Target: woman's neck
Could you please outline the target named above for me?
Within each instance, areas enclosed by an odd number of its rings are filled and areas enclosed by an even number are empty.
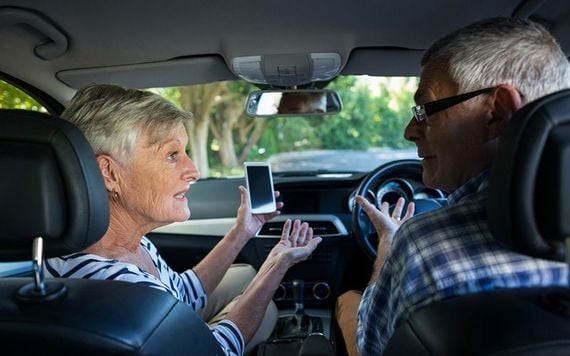
[[[96,243],[84,251],[96,254],[104,257],[118,259],[129,256],[136,255],[139,249],[141,240],[143,236],[154,228],[151,224],[139,222],[126,212],[115,205],[111,203],[110,210],[110,217],[109,226],[103,237]]]

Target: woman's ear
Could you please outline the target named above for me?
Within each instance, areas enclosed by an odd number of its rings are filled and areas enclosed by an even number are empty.
[[[96,155],[96,159],[102,174],[105,183],[106,189],[110,192],[118,192],[119,188],[119,182],[120,178],[119,171],[119,167],[113,158],[109,156],[104,154]]]
[[[492,118],[487,123],[487,138],[490,140],[499,137],[504,131],[515,112],[519,110],[522,106],[522,99],[520,94],[516,88],[511,85],[504,84],[496,87],[494,91],[490,94],[493,101],[492,110]]]

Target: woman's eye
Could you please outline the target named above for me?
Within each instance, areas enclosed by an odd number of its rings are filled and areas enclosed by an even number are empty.
[[[178,154],[178,152],[173,152],[171,153],[167,156],[167,160],[171,162],[175,162]]]

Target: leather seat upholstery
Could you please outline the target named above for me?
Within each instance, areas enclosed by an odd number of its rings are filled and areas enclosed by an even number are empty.
[[[489,225],[494,237],[517,252],[535,257],[560,261],[568,261],[568,239],[570,235],[570,90],[565,90],[547,96],[528,104],[516,113],[500,142],[498,154],[491,170],[487,211]],[[429,305],[415,312],[407,319],[400,322],[383,355],[570,355],[570,288],[522,288],[500,290],[452,298]]]
[[[73,279],[46,279],[47,295],[35,291],[31,278],[0,278],[0,342],[3,350],[15,350],[23,354],[126,354],[130,355],[191,354],[217,355],[223,353],[205,323],[190,308],[167,293],[140,285],[122,282]],[[80,131],[69,122],[44,114],[19,110],[0,110],[0,227],[0,261],[30,260],[32,253],[32,241],[40,235],[45,240],[45,258],[83,250],[100,239],[108,227],[109,211],[106,190],[92,150]],[[57,289],[58,293],[48,294]]]

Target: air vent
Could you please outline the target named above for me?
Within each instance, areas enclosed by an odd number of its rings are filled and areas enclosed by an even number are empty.
[[[340,233],[338,229],[333,222],[329,221],[312,221],[308,220],[309,226],[313,228],[314,235],[323,237],[324,236],[338,235]],[[282,230],[283,222],[266,222],[263,226],[257,235],[264,236],[281,236]]]
[[[266,222],[262,227],[258,234],[258,235],[271,236],[280,236],[282,232],[282,230],[283,222]]]

